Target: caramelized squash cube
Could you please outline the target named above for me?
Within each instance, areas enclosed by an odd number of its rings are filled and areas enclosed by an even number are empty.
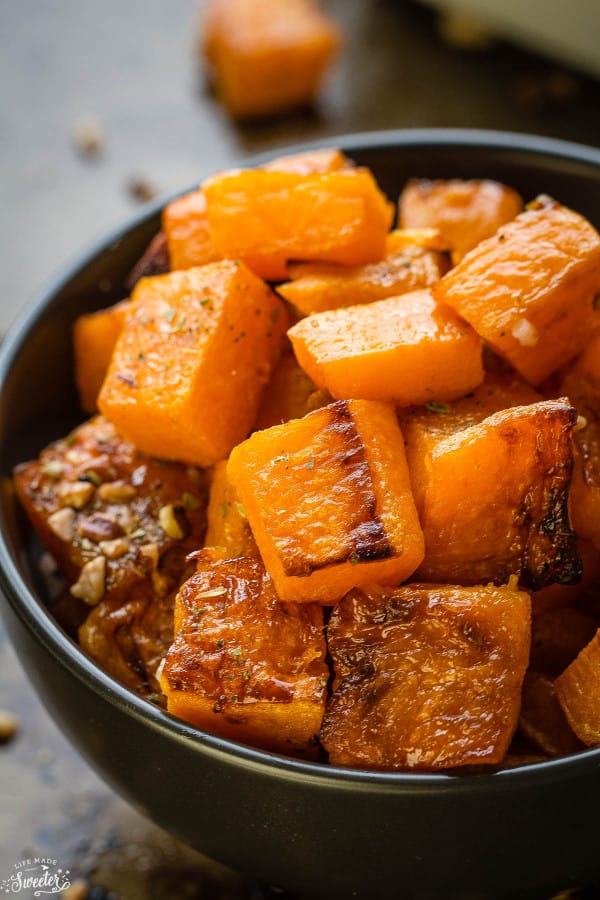
[[[275,583],[278,594],[285,601],[333,603],[340,599],[350,588],[370,582],[398,584],[412,574],[423,557],[422,534],[414,504],[405,460],[404,445],[393,407],[380,403],[342,400],[293,421],[256,433],[232,451],[227,472],[244,508],[264,562]]]
[[[408,459],[415,498],[425,537],[425,558],[416,576],[422,580],[437,583],[477,584],[490,582],[503,583],[516,574],[524,585],[536,590],[554,582],[571,583],[580,580],[581,568],[576,537],[569,524],[567,504],[572,465],[571,435],[578,415],[568,401],[544,401],[495,413],[478,424],[431,442],[419,438],[416,426],[407,426]],[[423,447],[428,445],[427,454],[423,459]]]
[[[92,606],[102,599],[122,603],[134,585],[145,579],[156,577],[165,553],[180,552],[182,572],[185,556],[202,545],[206,522],[206,486],[203,472],[177,464],[160,463],[141,454],[133,445],[118,434],[113,424],[98,416],[78,427],[68,436],[43,450],[38,460],[18,465],[14,476],[17,492],[35,530],[63,573],[71,583],[71,594]]]
[[[299,363],[319,388],[328,390],[335,399],[360,399],[393,401],[400,406],[452,400],[464,396],[483,381],[481,342],[476,333],[449,309],[436,304],[428,289],[367,304],[317,313],[299,321],[288,332]]]
[[[226,261],[140,281],[133,294],[131,310],[119,339],[98,402],[103,413],[114,422],[118,429],[144,452],[160,457],[206,466],[226,457],[234,445],[245,437],[254,423],[262,390],[278,358],[288,317],[279,298],[241,263]]]
[[[274,159],[260,167],[267,171],[291,172],[302,175],[321,174],[352,168],[354,164],[337,148],[322,148],[293,154],[287,154]]]
[[[375,769],[434,770],[476,764],[497,764],[502,761],[518,721],[521,686],[528,660],[530,624],[530,597],[511,587],[457,587],[414,584],[387,591],[379,587],[349,593],[334,610],[328,628],[328,645],[336,676],[320,736],[332,764]]]
[[[589,337],[594,320],[593,301],[600,287],[600,235],[586,219],[549,198],[543,198],[505,225],[492,237],[482,242],[432,288],[436,299],[450,306],[471,325],[490,346],[533,385],[537,385],[581,351]]]
[[[560,704],[572,729],[580,740],[588,746],[600,745],[600,629],[588,644],[555,682],[555,690]]]
[[[352,266],[379,260],[385,255],[386,235],[391,223],[393,209],[379,189],[371,173],[367,169],[355,168],[320,174],[301,175],[294,172],[247,170],[215,176],[204,184],[211,238],[217,250],[223,257],[242,259],[282,257],[286,259],[330,261]]]
[[[74,332],[75,380],[79,394],[81,405],[85,412],[92,414],[97,412],[97,398],[108,369],[113,352],[129,309],[129,301],[124,301],[106,309],[92,313],[82,315],[75,321]]]
[[[437,228],[447,248],[451,250],[454,263],[459,262],[467,252],[479,244],[482,240],[492,236],[500,227],[518,215],[523,207],[522,198],[511,188],[492,180],[462,180],[458,179],[442,180],[412,179],[405,186],[399,199],[399,221],[401,228]]]
[[[209,550],[198,554],[199,571],[184,583],[176,599],[176,638],[165,659],[160,681],[171,713],[211,733],[276,752],[311,756],[315,754],[316,740],[324,712],[328,674],[322,610],[318,605],[282,604],[275,593],[272,580],[257,559],[218,560]]]
[[[278,286],[278,293],[305,315],[332,309],[362,304],[414,291],[434,284],[442,275],[442,260],[439,254],[416,245],[408,245],[401,249],[387,254],[382,261],[352,268],[333,263],[304,263],[288,266],[292,281]]]
[[[309,104],[315,96],[324,73],[340,45],[340,33],[333,21],[322,12],[313,0],[286,0],[285,4],[274,3],[270,0],[212,0],[207,11],[203,44],[205,55],[211,67],[218,95],[233,116],[240,119],[269,116]]]

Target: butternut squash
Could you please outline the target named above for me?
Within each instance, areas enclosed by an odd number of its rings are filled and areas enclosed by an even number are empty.
[[[209,551],[202,551],[198,556],[198,571],[181,588],[176,599],[176,638],[166,656],[161,676],[161,683],[170,712],[211,733],[276,752],[314,758],[325,705],[328,674],[322,610],[315,604],[282,604],[276,596],[271,579],[258,559],[240,558],[222,561]]]
[[[549,198],[539,198],[527,210],[499,229],[495,235],[483,241],[432,288],[437,300],[449,305],[472,326],[497,354],[503,357],[531,384],[537,385],[581,351],[589,338],[594,321],[594,299],[600,287],[600,235],[586,219]]]
[[[207,8],[204,26],[203,50],[209,64],[218,95],[231,114],[238,119],[256,118],[285,112],[312,102],[324,73],[338,49],[341,39],[339,27],[322,12],[314,0],[288,0],[282,5],[266,0],[212,0]]]
[[[452,259],[455,264],[484,239],[490,237],[503,225],[519,214],[523,207],[522,199],[515,190],[497,182],[489,180],[466,180],[456,179],[444,180],[410,179],[401,193],[399,204],[399,222],[401,228],[421,228],[432,227],[437,229],[447,248],[452,251]]]
[[[66,437],[43,450],[38,460],[22,464],[15,469],[15,485],[20,499],[37,533],[70,583],[73,596],[92,606],[104,599],[119,606],[138,582],[149,578],[162,591],[167,574],[171,590],[184,570],[186,555],[202,544],[206,525],[206,482],[203,473],[185,466],[158,462],[141,454],[133,445],[118,434],[113,424],[98,416],[78,427]]]
[[[463,396],[479,385],[484,378],[481,342],[475,332],[449,309],[437,305],[428,289],[363,305],[316,313],[301,320],[288,331],[298,362],[319,388],[327,390],[336,399],[354,398],[392,401],[401,406],[453,400]]]
[[[211,238],[216,249],[224,257],[237,259],[278,258],[305,260],[321,260],[352,265],[359,265],[381,259],[385,252],[386,237],[394,211],[368,170],[357,168],[318,174],[302,175],[294,172],[247,170],[215,176],[204,184]]]
[[[240,498],[262,557],[282,601],[335,603],[352,587],[372,582],[397,584],[410,576],[422,559],[423,543],[405,462],[403,439],[392,407],[381,403],[341,400],[299,419],[256,433],[231,452],[227,473]]]
[[[556,695],[570,725],[580,741],[589,746],[594,746],[600,743],[600,629],[580,652],[576,658],[558,678],[555,682]]]
[[[530,596],[511,587],[461,587],[414,584],[390,590],[374,587],[349,593],[334,610],[328,627],[328,647],[334,666],[335,678],[320,737],[332,764],[377,769],[437,770],[467,765],[501,763],[518,721],[521,686],[527,664],[529,648]]]
[[[156,456],[206,466],[226,457],[233,446],[247,435],[254,421],[263,389],[279,356],[288,317],[279,298],[241,263],[226,261],[140,281],[132,297],[132,306],[119,339],[99,399],[100,409],[140,450]]]

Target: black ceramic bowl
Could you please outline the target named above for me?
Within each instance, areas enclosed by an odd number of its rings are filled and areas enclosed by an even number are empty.
[[[8,481],[14,464],[31,456],[81,418],[73,385],[71,326],[76,314],[113,303],[123,297],[125,277],[158,227],[158,203],[86,253],[41,296],[15,326],[3,346],[0,361],[0,449],[3,484],[0,511],[0,577],[9,632],[31,678],[51,713],[83,754],[118,792],[166,829],[207,854],[252,876],[303,894],[325,898],[451,898],[548,896],[558,889],[600,881],[600,748],[560,760],[490,774],[458,776],[370,773],[296,761],[240,746],[198,731],[129,692],[101,671],[61,630],[46,611],[29,532]],[[426,130],[372,134],[335,140],[354,160],[373,169],[382,187],[395,199],[407,176],[493,177],[514,186],[528,199],[543,191],[554,195],[600,225],[600,151],[561,142],[492,132]]]

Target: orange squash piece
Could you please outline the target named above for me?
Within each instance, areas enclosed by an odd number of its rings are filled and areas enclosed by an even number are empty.
[[[481,342],[475,332],[449,309],[437,305],[428,289],[363,305],[317,313],[299,321],[288,332],[299,363],[319,388],[328,390],[333,397],[393,401],[400,406],[457,399],[473,390],[484,379]]]
[[[167,698],[169,712],[208,732],[275,752],[308,756],[314,756],[325,705],[328,674],[322,610],[316,605],[282,604],[275,593],[271,579],[258,559],[219,560],[209,551],[202,551],[198,556],[199,571],[183,585],[176,599],[176,639],[166,656],[161,676],[161,686]]]
[[[401,193],[399,203],[399,221],[401,228],[421,228],[432,227],[438,229],[443,241],[452,252],[453,263],[459,262],[465,254],[479,244],[482,240],[492,236],[500,227],[518,215],[523,209],[522,199],[515,190],[497,182],[489,180],[466,180],[456,179],[444,180],[410,179]]]
[[[339,47],[341,38],[340,30],[313,0],[286,0],[285,4],[274,3],[270,0],[212,0],[207,9],[204,27],[203,50],[211,68],[218,95],[234,118],[244,119],[274,115],[308,104],[313,100],[325,71]]]
[[[167,243],[171,270],[185,269],[218,261],[221,257],[212,243],[206,208],[206,198],[201,188],[173,200],[163,209],[162,224]],[[325,148],[303,153],[283,156],[273,160],[261,168],[271,171],[295,172],[302,175],[324,173],[350,167],[351,163],[338,148]],[[252,271],[268,280],[280,281],[288,278],[285,261],[282,257],[258,258],[244,260]],[[141,274],[160,274],[157,272],[144,272]]]
[[[292,281],[278,286],[278,293],[305,315],[322,311],[366,303],[410,292],[433,284],[441,277],[443,264],[439,254],[416,245],[408,245],[399,250],[387,253],[382,261],[358,267],[350,268],[333,263],[304,263],[287,266]]]
[[[570,725],[577,736],[583,743],[589,746],[600,744],[600,629],[588,644],[555,682],[556,695]]]
[[[600,235],[585,218],[547,198],[539,198],[537,202],[504,226],[492,237],[482,242],[432,288],[437,300],[447,304],[469,322],[494,351],[504,358],[532,384],[537,385],[581,351],[589,338],[594,320],[593,300],[600,286]]]
[[[399,419],[406,443],[407,457],[417,505],[421,507],[424,501],[424,490],[429,476],[431,455],[439,441],[479,424],[491,414],[513,407],[527,405],[541,401],[543,397],[514,373],[494,372],[487,371],[482,383],[465,397],[448,403],[430,402],[424,405],[402,410]]]
[[[70,583],[72,595],[92,606],[105,599],[121,604],[135,584],[145,579],[157,580],[157,588],[163,583],[165,555],[170,554],[168,565],[178,565],[178,573],[183,572],[186,555],[203,544],[206,521],[206,484],[202,472],[178,464],[160,463],[141,454],[133,445],[118,434],[113,424],[98,416],[78,427],[68,436],[43,450],[38,460],[18,465],[14,475],[17,492],[34,528]]]
[[[512,575],[519,576],[523,584],[535,590],[554,582],[571,583],[582,577],[576,537],[569,524],[567,503],[572,465],[571,435],[576,421],[576,411],[565,401],[545,401],[495,413],[478,424],[430,443],[426,458],[420,456],[425,441],[413,441],[414,430],[406,428],[407,454],[415,498],[425,537],[425,558],[417,573],[419,579],[436,583],[477,584],[490,582],[503,583]]]
[[[371,173],[367,169],[355,168],[320,174],[301,175],[294,172],[251,170],[217,175],[204,184],[211,238],[216,249],[224,257],[242,259],[282,257],[286,259],[330,261],[352,266],[380,260],[384,255],[387,234],[394,211],[379,189]]]
[[[205,548],[218,548],[224,558],[232,558],[241,556],[258,557],[258,551],[244,511],[238,500],[237,495],[227,476],[227,459],[216,464],[213,470],[207,513],[207,527],[205,541]]]
[[[332,764],[375,769],[435,770],[475,764],[499,764],[503,759],[518,721],[521,688],[529,652],[530,596],[511,587],[457,587],[414,584],[389,591],[378,587],[349,593],[334,610],[328,627],[328,647],[334,664],[335,678],[320,737]]]
[[[98,411],[97,398],[108,369],[113,352],[129,309],[129,301],[124,301],[106,309],[79,316],[74,325],[75,382],[79,393],[81,405],[85,412],[92,414]]]
[[[160,457],[208,466],[227,456],[233,446],[245,437],[254,423],[262,390],[278,358],[287,321],[286,311],[277,296],[242,264],[226,261],[140,281],[132,297],[132,308],[119,339],[99,399],[99,407],[118,429],[144,452]]]
[[[531,666],[538,672],[554,678],[561,674],[593,637],[597,628],[597,623],[593,617],[578,609],[569,607],[556,608],[539,612],[534,607],[530,661]]]
[[[600,580],[600,553],[591,541],[578,539],[578,548],[582,564],[582,577],[580,583],[569,585],[555,583],[536,592],[532,597],[533,608],[534,614],[540,614],[546,611],[585,603],[590,591],[594,589]],[[573,480],[570,485],[572,492]]]
[[[414,504],[404,454],[404,445],[393,407],[380,403],[342,400],[280,426],[257,432],[231,452],[227,473],[240,498],[264,562],[275,583],[279,596],[287,601],[335,603],[351,588],[371,582],[398,584],[410,576],[423,557],[422,534]]]
[[[307,414],[311,410],[309,399],[316,389],[314,384],[298,364],[292,352],[287,352],[282,355],[263,394],[257,418],[253,430],[260,430],[281,424],[291,419],[300,418]]]

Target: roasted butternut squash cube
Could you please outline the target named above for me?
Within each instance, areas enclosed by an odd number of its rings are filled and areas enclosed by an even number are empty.
[[[352,266],[379,260],[384,256],[387,232],[391,224],[393,209],[378,187],[371,173],[367,169],[355,168],[320,174],[301,175],[294,172],[251,170],[217,175],[204,184],[211,238],[217,251],[224,257],[237,259],[276,258],[330,261]]]
[[[234,489],[227,476],[227,459],[215,464],[212,475],[207,513],[207,527],[204,547],[219,549],[223,558],[232,558],[240,556],[253,557],[259,555],[246,515]]]
[[[171,567],[173,550],[180,547],[182,572],[186,555],[203,544],[206,522],[206,481],[201,471],[173,463],[160,463],[141,454],[133,445],[118,434],[113,424],[98,416],[78,427],[67,437],[52,444],[42,451],[38,460],[22,464],[15,469],[14,480],[19,497],[37,533],[71,584],[71,595],[92,606],[105,599],[118,604],[126,598],[133,585],[145,579],[154,579],[159,587],[163,583],[161,561],[168,551]]]
[[[240,119],[262,117],[284,112],[310,103],[316,94],[325,71],[339,47],[341,37],[339,29],[320,9],[314,0],[288,0],[282,5],[266,0],[212,0],[207,9],[203,43],[204,53],[211,67],[217,93],[231,114]]]
[[[481,342],[475,332],[449,309],[437,305],[428,289],[363,305],[316,313],[299,321],[288,332],[299,363],[319,388],[327,390],[336,399],[354,398],[392,401],[401,406],[457,399],[473,390],[484,379]]]
[[[499,764],[503,759],[518,721],[521,686],[528,660],[530,625],[530,597],[511,587],[462,587],[413,584],[392,590],[375,587],[349,593],[334,610],[327,630],[328,646],[334,666],[335,678],[320,737],[332,764],[377,769],[434,770],[476,764]]]
[[[432,402],[400,411],[399,419],[406,443],[407,457],[417,505],[421,507],[424,501],[424,491],[429,475],[431,455],[438,442],[481,422],[492,414],[512,407],[532,404],[543,400],[542,396],[514,373],[494,372],[487,371],[482,383],[463,398],[447,403]]]
[[[100,410],[142,451],[159,457],[207,466],[227,456],[232,447],[246,436],[254,422],[263,389],[278,358],[287,321],[285,309],[273,292],[241,263],[226,261],[140,281],[131,299],[132,308],[119,339],[99,399]]]
[[[556,583],[535,592],[532,597],[534,615],[543,613],[548,610],[553,610],[585,603],[591,591],[595,589],[600,582],[600,551],[589,541],[578,539],[578,548],[582,564],[582,577],[579,583],[569,585]]]
[[[577,752],[584,747],[572,730],[557,699],[552,679],[531,670],[526,673],[523,684],[519,722],[519,732],[537,748],[551,758]]]
[[[600,629],[588,644],[555,682],[555,690],[560,704],[572,729],[581,741],[588,746],[600,745]]]
[[[387,254],[382,261],[358,267],[349,268],[333,263],[304,263],[288,266],[291,281],[278,286],[278,293],[305,315],[332,309],[362,304],[410,292],[434,284],[442,275],[442,262],[439,254],[416,245],[408,245],[402,249]]]
[[[422,533],[416,513],[405,460],[403,439],[392,407],[381,403],[341,400],[298,419],[257,433],[231,451],[227,473],[239,496],[265,564],[274,581],[279,596],[286,601],[333,603],[340,599],[350,588],[370,582],[398,584],[412,574],[423,557]]]
[[[124,301],[104,310],[80,316],[75,322],[74,333],[75,379],[80,398],[81,405],[85,412],[94,413],[98,411],[97,400],[103,382],[109,367],[112,355],[129,309],[129,301]]]
[[[177,198],[169,203],[162,211],[162,226],[168,244],[171,270],[180,270],[200,266],[217,261],[221,258],[212,244],[206,210],[206,200],[203,191],[199,189]]]
[[[300,366],[291,352],[285,352],[281,357],[262,396],[261,403],[253,430],[262,430],[285,422],[291,419],[300,418],[307,414],[312,408],[309,404],[309,398],[316,392],[316,387]]]
[[[425,537],[425,558],[416,576],[422,580],[437,583],[477,584],[490,582],[504,583],[510,575],[517,575],[523,584],[535,590],[554,582],[571,583],[581,579],[581,566],[575,534],[570,527],[567,504],[572,465],[571,435],[578,415],[567,401],[545,401],[494,413],[479,424],[431,442],[425,458],[420,455],[427,442],[414,439],[415,428],[407,428],[408,459],[415,498]]]
[[[401,193],[399,203],[399,223],[402,228],[437,228],[446,246],[451,250],[454,263],[459,262],[467,252],[492,235],[503,225],[518,215],[523,207],[522,199],[515,190],[497,182],[489,180],[468,180],[454,179],[446,180],[410,179]]]
[[[222,258],[212,243],[207,213],[206,197],[201,188],[173,200],[163,209],[162,218],[163,231],[167,241],[171,270],[179,270],[204,265]],[[282,156],[263,166],[266,170],[312,174],[322,173],[350,167],[352,163],[336,148],[326,148],[305,153]],[[281,281],[288,277],[284,258],[271,257],[267,259],[256,258],[244,260],[251,270],[268,280]],[[160,274],[150,272],[142,274]]]
[[[447,304],[471,324],[476,331],[530,383],[537,385],[581,351],[589,338],[594,318],[593,300],[600,286],[600,235],[586,219],[549,198],[542,198],[500,229],[494,236],[482,242],[432,288],[437,300]]]
[[[209,550],[198,554],[198,572],[184,583],[176,599],[176,638],[166,656],[160,679],[170,712],[211,733],[276,752],[313,756],[325,706],[328,675],[322,611],[317,605],[282,604],[275,593],[272,581],[259,560],[243,558],[220,561]]]
[[[163,585],[156,585],[157,578],[144,580],[133,586],[126,598],[107,597],[91,610],[78,632],[79,645],[104,671],[135,692],[152,700],[161,701],[157,671],[173,640],[174,607],[175,595],[190,566],[180,555],[175,563],[164,564],[164,556],[156,572]]]

